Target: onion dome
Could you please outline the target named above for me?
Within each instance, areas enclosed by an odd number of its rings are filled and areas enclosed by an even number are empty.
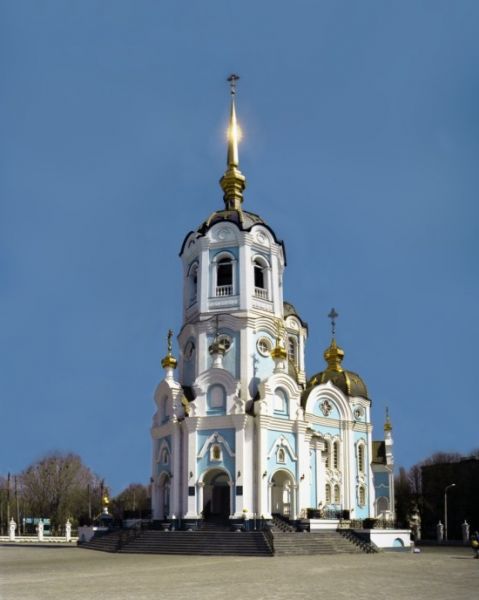
[[[334,336],[330,345],[325,351],[324,355],[327,365],[326,369],[316,374],[310,378],[307,384],[307,391],[318,385],[326,383],[329,381],[348,396],[353,397],[357,396],[369,399],[366,385],[359,375],[342,367],[342,362],[345,353],[337,344]]]

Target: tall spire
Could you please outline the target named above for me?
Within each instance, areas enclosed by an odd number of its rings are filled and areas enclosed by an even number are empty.
[[[227,210],[241,210],[241,206],[243,199],[243,191],[246,185],[246,179],[239,169],[239,162],[238,143],[241,138],[241,131],[237,123],[235,102],[236,88],[236,83],[239,79],[239,75],[233,74],[226,79],[230,84],[231,101],[230,116],[228,131],[227,166],[225,173],[221,179],[220,184],[223,190],[225,206]]]

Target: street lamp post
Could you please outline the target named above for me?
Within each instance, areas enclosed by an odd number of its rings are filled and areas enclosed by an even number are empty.
[[[444,494],[444,538],[446,542],[448,539],[448,523],[447,519],[448,515],[447,506],[447,493],[449,489],[456,486],[456,485],[457,484],[453,483],[445,487]]]

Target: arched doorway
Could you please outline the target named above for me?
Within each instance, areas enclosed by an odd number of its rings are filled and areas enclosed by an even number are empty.
[[[287,470],[278,470],[273,475],[271,481],[271,512],[290,518],[294,518],[294,481],[292,476]]]
[[[204,484],[203,493],[203,515],[205,519],[212,518],[216,519],[221,518],[225,519],[229,517],[231,513],[231,481],[228,473],[220,469],[212,469],[206,473],[203,480]]]

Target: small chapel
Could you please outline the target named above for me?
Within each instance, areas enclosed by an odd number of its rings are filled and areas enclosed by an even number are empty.
[[[231,88],[231,104],[228,131],[226,170],[220,181],[224,203],[186,236],[180,248],[183,276],[182,326],[177,338],[178,360],[173,356],[172,331],[168,337],[168,352],[162,362],[164,378],[157,387],[154,398],[156,406],[151,429],[152,445],[152,512],[153,520],[195,522],[216,518],[231,522],[240,519],[272,519],[275,514],[291,521],[316,517],[358,520],[376,517],[390,520],[394,518],[393,442],[390,418],[386,416],[383,439],[374,441],[370,398],[366,384],[360,376],[343,365],[345,353],[336,340],[335,321],[338,315],[333,308],[329,316],[332,323],[332,338],[324,353],[325,364],[318,373],[306,373],[305,354],[308,326],[293,304],[284,298],[286,258],[284,242],[260,216],[244,208],[245,177],[239,167],[239,130],[236,113],[236,75],[229,77]]]

